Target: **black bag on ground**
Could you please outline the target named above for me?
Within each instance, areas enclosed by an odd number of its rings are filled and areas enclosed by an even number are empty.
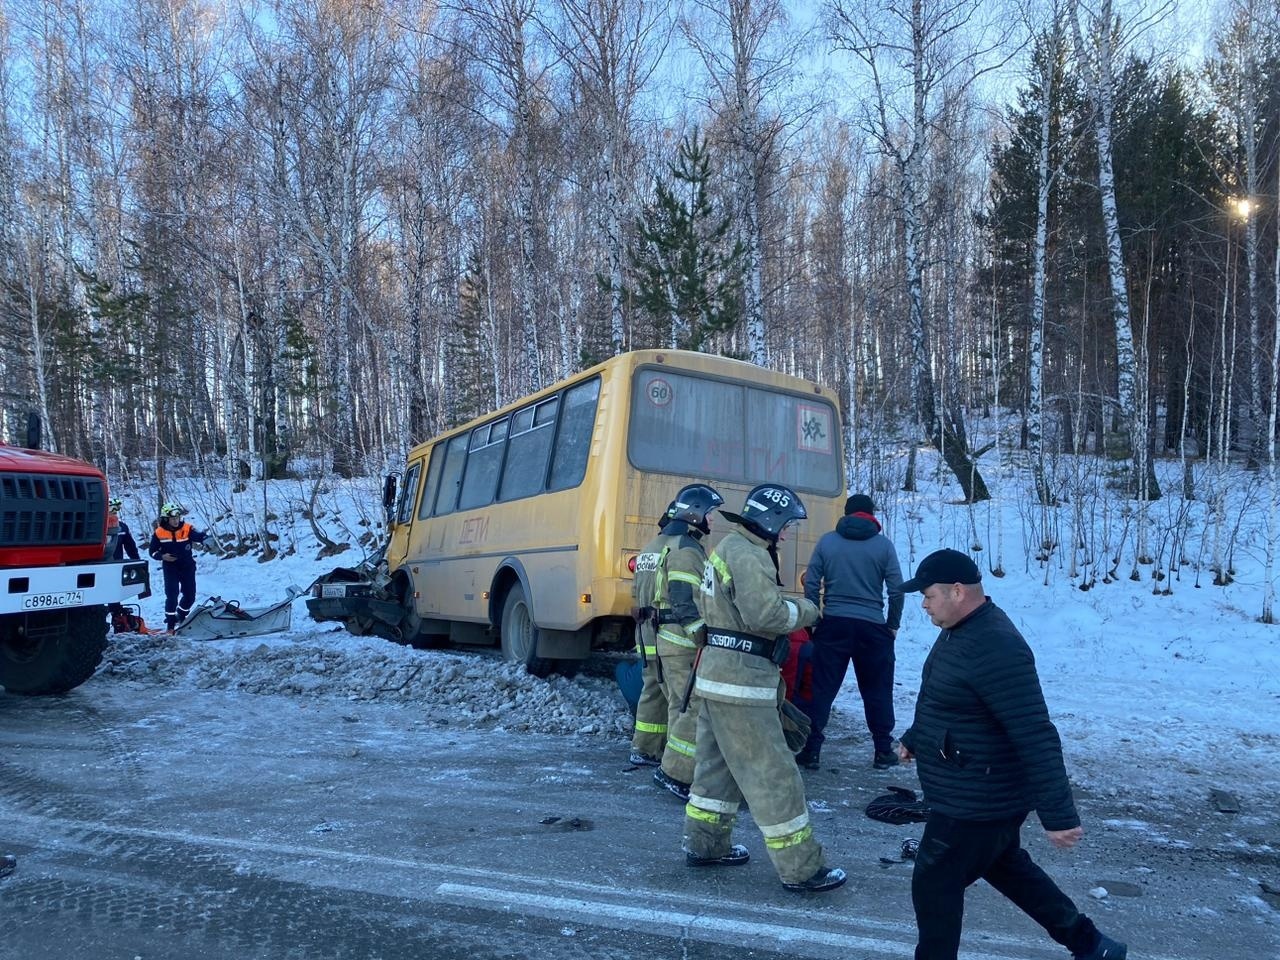
[[[927,804],[921,799],[917,799],[915,792],[906,788],[889,786],[890,792],[876,797],[867,804],[865,812],[868,817],[875,820],[896,825],[927,821],[929,811]]]

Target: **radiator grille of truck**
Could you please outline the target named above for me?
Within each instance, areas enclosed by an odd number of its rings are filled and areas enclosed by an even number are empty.
[[[98,478],[44,474],[0,473],[0,547],[47,546],[78,546],[102,542],[105,494],[103,481]]]

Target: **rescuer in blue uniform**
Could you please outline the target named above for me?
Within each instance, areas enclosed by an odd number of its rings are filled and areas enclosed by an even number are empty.
[[[205,542],[208,533],[197,530],[184,520],[185,508],[169,501],[163,505],[147,551],[151,557],[162,562],[166,600],[165,607],[166,628],[171,634],[189,614],[196,595],[196,563],[192,550],[192,544]]]

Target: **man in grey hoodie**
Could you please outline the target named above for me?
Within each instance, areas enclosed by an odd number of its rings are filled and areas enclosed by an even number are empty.
[[[818,541],[804,577],[805,597],[823,610],[813,636],[813,701],[807,711],[812,723],[811,735],[796,762],[809,769],[819,769],[821,747],[831,707],[852,662],[874,748],[873,765],[879,770],[898,765],[899,759],[891,743],[895,720],[893,704],[894,642],[903,607],[902,574],[893,543],[882,534],[871,497],[857,493],[846,500],[845,515],[834,529]],[[884,599],[887,588],[888,610],[886,618]]]

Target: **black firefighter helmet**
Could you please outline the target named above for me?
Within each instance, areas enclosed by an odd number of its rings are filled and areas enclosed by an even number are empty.
[[[668,520],[679,520],[704,530],[708,528],[706,518],[709,513],[725,502],[722,496],[708,484],[696,483],[687,485],[680,490],[670,504],[665,515]]]
[[[768,483],[755,487],[747,494],[741,514],[720,510],[725,517],[744,526],[769,540],[775,541],[789,523],[807,518],[807,512],[798,495],[788,487],[780,484]]]

